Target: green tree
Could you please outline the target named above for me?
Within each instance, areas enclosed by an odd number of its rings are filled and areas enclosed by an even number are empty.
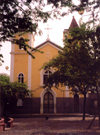
[[[23,35],[23,33],[27,33],[28,32],[32,33],[33,32],[35,33],[37,31],[38,23],[39,21],[43,21],[46,22],[50,14],[49,12],[44,12],[43,9],[44,2],[38,1],[39,2],[28,0],[23,1],[15,0],[11,0],[13,1],[7,0],[8,1],[4,0],[0,1],[0,42],[4,41],[17,42],[17,45],[18,43],[19,47],[23,47],[24,50],[31,55],[31,53],[29,53],[28,49],[32,49],[30,50],[34,49],[28,46],[30,45],[26,44],[26,39],[21,40],[21,37],[20,39],[16,41],[14,35],[19,32],[22,33],[19,35]]]
[[[55,16],[62,15],[62,16],[68,14],[68,12],[85,10],[89,9],[89,13],[90,11],[92,15],[92,22],[97,22],[97,20],[99,16],[100,4],[99,0],[92,1],[90,0],[80,0],[80,2],[77,6],[74,0],[46,0],[48,1],[40,0],[36,1],[32,0],[23,0],[25,1],[14,0],[10,1],[10,0],[4,0],[0,1],[0,42],[4,41],[17,42],[17,45],[18,43],[19,47],[23,47],[23,49],[33,57],[35,57],[28,51],[34,49],[28,46],[30,45],[26,44],[26,40],[22,38],[16,41],[14,35],[19,32],[22,34],[26,32],[28,32],[32,33],[32,32],[36,33],[37,31],[38,26],[38,22],[42,21],[45,22],[47,21],[49,17]],[[52,10],[44,10],[46,6],[48,6],[49,4],[52,8]],[[68,9],[66,13],[64,11],[64,13],[60,10],[58,10],[63,8],[61,7],[66,7],[66,9]],[[0,61],[2,61],[2,54],[0,54]]]
[[[27,95],[28,97],[29,91],[26,84],[17,82],[10,82],[9,80],[9,76],[5,75],[0,75],[0,89],[1,87],[0,92],[1,96],[0,101],[1,99],[0,106],[0,117],[3,115],[7,115],[8,112],[15,111],[13,110],[16,106],[16,101],[19,97],[20,96],[23,98],[25,98]]]
[[[0,81],[8,83],[10,82],[10,80],[9,76],[5,74],[1,74],[0,77]]]
[[[0,76],[0,97],[3,97],[1,95],[2,95],[2,91],[1,90],[2,90],[1,83],[6,82],[4,83],[9,83],[10,78],[9,77],[9,76],[5,74],[1,74]],[[2,114],[2,99],[0,98],[0,118]]]
[[[99,38],[98,40],[99,35],[97,35],[97,27],[96,31],[87,29],[84,25],[79,28],[78,27],[70,30],[69,32],[70,38],[66,37],[64,42],[65,44],[64,48],[63,49],[59,54],[57,58],[55,58],[48,63],[44,66],[46,69],[51,68],[51,67],[55,69],[55,72],[49,77],[46,85],[50,87],[55,83],[56,86],[60,84],[67,85],[72,88],[74,92],[79,92],[77,93],[83,94],[84,98],[83,109],[83,121],[85,118],[85,113],[86,99],[86,95],[89,91],[93,92],[97,89],[93,90],[92,87],[96,87],[96,85],[98,81],[99,76],[98,76],[100,64],[100,57],[99,55],[100,51],[99,47],[100,49]]]

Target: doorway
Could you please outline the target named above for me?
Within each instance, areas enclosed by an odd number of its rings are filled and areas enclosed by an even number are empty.
[[[43,109],[44,113],[54,113],[54,97],[51,92],[47,91],[49,92],[47,92],[44,94],[43,105]]]
[[[74,96],[74,113],[78,113],[79,111],[79,96],[80,95],[76,94]]]

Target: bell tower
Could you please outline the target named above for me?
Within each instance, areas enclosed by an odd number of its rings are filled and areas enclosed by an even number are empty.
[[[31,87],[31,56],[26,53],[28,52],[25,52],[23,48],[18,48],[20,47],[16,44],[12,43],[11,48],[11,67],[10,76],[10,80],[11,82],[18,81],[18,76],[20,73],[23,74],[25,84],[26,82],[28,86],[30,89]],[[34,47],[34,37],[32,33],[24,33],[26,34],[17,33],[15,36],[16,39],[24,38],[25,39],[29,39],[26,41],[29,46]]]
[[[79,26],[74,16],[73,16],[72,20],[70,24],[69,29],[64,29],[63,35],[63,39],[64,41],[65,37],[69,35],[69,30],[75,28],[75,27],[79,27]]]

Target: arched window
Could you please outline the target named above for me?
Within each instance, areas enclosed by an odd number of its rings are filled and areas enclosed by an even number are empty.
[[[18,76],[18,82],[23,83],[24,83],[24,76],[21,72]]]
[[[48,77],[53,73],[49,70],[48,70],[44,72],[43,77],[43,84],[46,84]]]

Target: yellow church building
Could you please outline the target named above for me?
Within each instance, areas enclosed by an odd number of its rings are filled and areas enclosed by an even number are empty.
[[[22,110],[19,111],[19,113],[38,113],[42,114],[47,113],[59,113],[78,112],[82,110],[81,106],[79,106],[79,99],[78,95],[72,95],[69,90],[68,87],[68,86],[58,88],[52,87],[51,89],[45,88],[44,89],[44,84],[48,75],[53,72],[53,69],[49,71],[42,69],[43,64],[47,62],[54,57],[55,57],[58,55],[58,51],[60,51],[63,49],[58,45],[49,40],[47,40],[36,47],[36,49],[44,53],[41,53],[37,51],[33,51],[32,53],[35,57],[35,59],[34,59],[23,50],[18,47],[17,45],[13,44],[12,43],[11,56],[11,70],[10,79],[12,82],[17,81],[23,83],[23,82],[27,84],[28,88],[30,91],[30,96],[25,99],[24,98]],[[28,34],[23,35],[26,36],[29,40],[28,44],[32,47],[34,48],[34,37],[33,35],[28,33]],[[73,18],[70,27],[74,27],[78,24],[77,23],[74,17]],[[66,31],[68,30],[64,30],[64,34]]]

